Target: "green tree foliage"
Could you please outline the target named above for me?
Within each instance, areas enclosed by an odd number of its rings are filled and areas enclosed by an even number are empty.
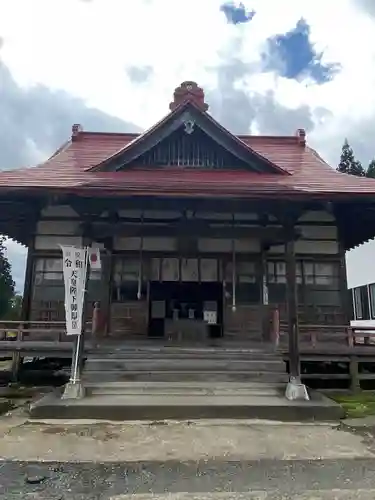
[[[10,303],[10,308],[4,317],[5,320],[12,321],[16,321],[21,320],[22,309],[22,305],[23,299],[21,295],[16,294],[11,300]]]
[[[4,318],[8,314],[12,307],[12,302],[14,298],[15,294],[15,284],[12,278],[11,271],[11,266],[6,255],[6,249],[4,243],[6,238],[0,235],[0,318]]]
[[[355,158],[353,150],[349,144],[347,139],[345,139],[342,149],[340,160],[337,170],[340,172],[361,177],[365,177],[366,173],[362,166],[362,164]]]
[[[375,159],[373,159],[370,163],[366,172],[366,177],[373,178],[375,178]]]

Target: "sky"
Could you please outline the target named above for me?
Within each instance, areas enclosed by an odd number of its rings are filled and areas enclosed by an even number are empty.
[[[373,132],[375,125],[375,0],[257,0],[238,2],[215,0],[128,0],[0,0],[0,168],[4,170],[34,165],[44,160],[70,136],[72,123],[81,123],[86,130],[125,131],[140,131],[150,126],[166,114],[175,88],[184,80],[193,80],[203,87],[212,115],[234,133],[273,134],[294,134],[297,128],[306,128],[308,142],[333,166],[337,165],[343,140],[347,137],[358,158],[366,165],[375,154]],[[18,289],[22,289],[26,250],[10,240],[8,251]]]

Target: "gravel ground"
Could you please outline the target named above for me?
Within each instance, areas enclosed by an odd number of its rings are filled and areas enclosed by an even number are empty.
[[[52,463],[36,464],[13,462],[3,462],[0,471],[0,498],[6,500],[19,499],[78,500],[131,499],[135,500],[164,499],[227,499],[232,498],[285,499],[289,498],[302,499],[373,499],[375,495],[375,460],[367,459],[358,460],[348,459],[344,460],[304,461],[277,461],[271,460],[232,462],[218,460],[181,462],[175,461],[92,464],[94,463]],[[40,481],[40,484],[28,484],[27,480]]]
[[[154,423],[98,423],[76,422],[31,423],[22,418],[0,419],[0,454],[3,459],[30,461],[34,460],[85,461],[111,462],[116,461],[187,460],[222,458],[227,460],[292,459],[369,458],[375,457],[375,451],[364,436],[335,428],[330,425],[306,425],[278,424],[268,425],[263,422],[209,422],[201,421],[189,423],[177,422],[160,424]]]
[[[354,429],[330,424],[297,424],[258,421],[138,422],[123,423],[72,421],[29,422],[24,408],[19,408],[0,418],[0,499],[89,500],[230,500],[234,499],[267,500],[289,499],[294,500],[347,500],[352,499],[373,500],[375,496],[375,426]]]

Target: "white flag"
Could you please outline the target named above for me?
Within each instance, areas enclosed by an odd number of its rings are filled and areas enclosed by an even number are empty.
[[[85,297],[85,290],[87,266],[87,250],[82,248],[77,248],[70,246],[61,246],[63,257],[63,271],[65,291],[66,331],[68,335],[80,335],[82,331],[82,316]]]
[[[100,270],[101,268],[100,249],[96,247],[91,247],[90,249],[89,247],[90,265],[91,269],[96,270]]]

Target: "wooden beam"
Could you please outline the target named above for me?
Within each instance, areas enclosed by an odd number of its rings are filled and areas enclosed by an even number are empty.
[[[113,236],[122,237],[141,237],[139,236],[152,237],[189,235],[193,237],[218,238],[251,238],[263,240],[271,245],[282,244],[285,242],[285,230],[282,228],[254,226],[243,226],[237,225],[233,227],[228,224],[219,224],[213,225],[197,223],[194,222],[190,224],[177,224],[173,223],[169,224],[109,224],[106,222],[95,222],[91,225],[94,237],[104,238]],[[293,238],[298,239],[301,233],[298,229],[294,229]]]

